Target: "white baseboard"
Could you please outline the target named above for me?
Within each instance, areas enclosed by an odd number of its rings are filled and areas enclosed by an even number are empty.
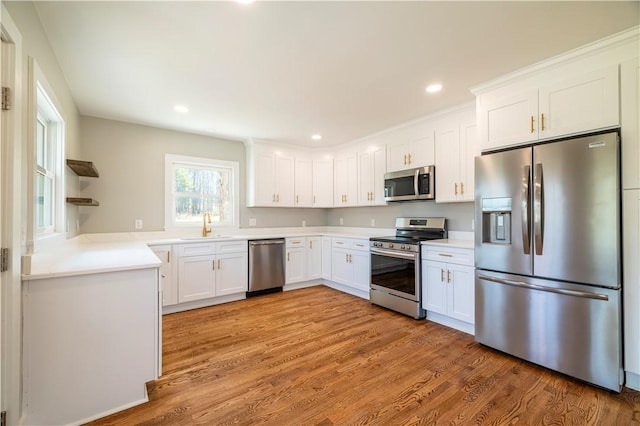
[[[625,387],[638,391],[640,391],[640,375],[630,372],[627,371],[626,373],[625,371],[626,379]]]
[[[294,290],[311,287],[314,286],[322,285],[324,280],[320,279],[316,279],[316,280],[307,281],[303,282],[287,284],[283,287],[283,291],[287,291]]]
[[[84,419],[77,422],[70,423],[70,425],[81,425],[110,415],[127,409],[148,402],[148,395],[145,386],[145,398],[135,401],[95,415]]]
[[[475,335],[475,328],[474,324],[467,323],[450,317],[429,311],[427,310],[426,319],[448,327],[453,328],[466,333],[473,335]]]
[[[162,315],[173,313],[215,305],[235,301],[246,299],[246,293],[242,292],[244,293],[239,293],[211,298],[165,306],[162,309]]]

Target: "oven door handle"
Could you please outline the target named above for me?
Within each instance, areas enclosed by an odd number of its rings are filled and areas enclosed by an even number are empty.
[[[392,251],[374,248],[373,248],[369,251],[373,254],[378,254],[386,256],[391,257],[410,260],[415,260],[418,255],[418,253],[408,253]]]

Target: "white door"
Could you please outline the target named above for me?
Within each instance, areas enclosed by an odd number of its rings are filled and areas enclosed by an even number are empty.
[[[350,252],[349,262],[351,263],[353,278],[352,286],[364,292],[369,292],[370,282],[370,253],[367,251],[354,251],[356,250]]]
[[[207,298],[215,296],[215,255],[202,255],[198,256],[180,257],[179,262],[178,291],[179,303]]]
[[[447,292],[446,281],[447,265],[440,262],[428,261],[424,261],[422,265],[423,295],[422,307],[426,310],[446,315],[447,313]]]
[[[533,89],[504,98],[485,100],[484,96],[478,107],[478,120],[481,150],[488,150],[531,141],[538,139],[538,91]]]
[[[469,323],[474,323],[475,302],[474,295],[474,271],[473,267],[451,264],[447,264],[447,278],[446,278],[448,290],[447,301],[447,312],[450,317]]]
[[[305,268],[306,260],[305,246],[289,248],[286,249],[286,283],[293,283],[303,281],[306,279],[306,272]]]
[[[241,253],[236,253],[220,254],[216,256],[216,275],[215,279],[216,287],[216,296],[248,292],[248,252]]]
[[[322,237],[307,237],[307,279],[310,280],[317,279],[322,277],[322,268],[323,264],[322,253],[323,249],[322,244]]]
[[[436,202],[449,202],[457,200],[460,189],[460,146],[459,142],[460,138],[458,122],[454,120],[451,120],[437,129],[435,137],[436,167],[437,178],[436,181]]]
[[[296,207],[311,207],[313,203],[312,194],[313,196],[313,164],[310,159],[302,158],[295,158],[295,180],[294,184],[295,190],[295,198],[294,202]]]

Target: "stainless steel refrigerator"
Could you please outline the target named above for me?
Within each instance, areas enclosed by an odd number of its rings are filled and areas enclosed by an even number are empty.
[[[475,339],[480,343],[591,383],[619,392],[623,383],[621,307],[621,228],[620,143],[617,131],[487,154],[476,158],[475,171],[476,229],[475,233],[476,293]]]

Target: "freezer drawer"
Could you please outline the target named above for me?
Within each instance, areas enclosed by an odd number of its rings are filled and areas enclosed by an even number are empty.
[[[620,289],[607,289],[477,270],[475,283],[476,299],[475,338],[480,343],[585,381],[619,392],[623,383],[620,305]]]

